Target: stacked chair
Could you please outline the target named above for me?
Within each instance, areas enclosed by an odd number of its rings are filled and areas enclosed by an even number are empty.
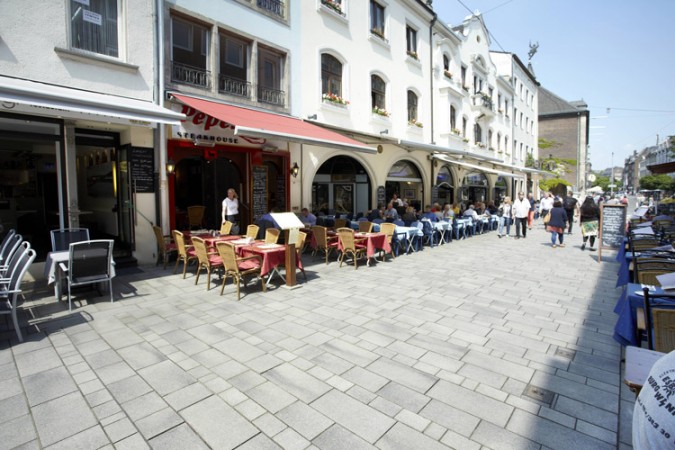
[[[17,312],[17,305],[19,297],[23,295],[23,291],[21,287],[24,277],[36,257],[36,252],[31,247],[29,241],[23,241],[22,236],[14,231],[16,230],[10,230],[0,245],[0,254],[2,257],[0,268],[0,314],[11,316],[12,320],[19,342],[24,342],[18,321]]]

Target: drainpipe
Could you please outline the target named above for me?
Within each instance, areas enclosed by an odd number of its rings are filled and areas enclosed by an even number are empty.
[[[431,143],[433,145],[435,144],[434,125],[434,82],[433,55],[434,51],[433,38],[433,27],[437,20],[437,15],[434,11],[433,17],[430,23],[429,32],[430,58],[429,57],[430,77],[430,110],[431,114],[430,119]],[[434,161],[433,156],[430,160],[430,174],[431,178],[430,182],[432,187],[429,192],[430,196],[430,203],[432,203],[434,199],[432,197],[434,181]]]
[[[157,217],[157,221],[162,229],[163,234],[169,234],[169,225],[168,182],[166,170],[167,155],[166,142],[166,126],[162,124],[158,124],[157,128],[154,130],[155,146],[158,150],[159,158],[159,193]],[[164,45],[163,6],[164,2],[161,0],[155,0],[156,18],[157,23],[155,41],[154,45],[156,54],[155,75],[155,85],[157,90],[154,95],[156,104],[163,108],[164,90]]]

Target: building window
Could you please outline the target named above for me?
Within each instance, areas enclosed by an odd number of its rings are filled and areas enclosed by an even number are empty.
[[[283,106],[285,105],[285,93],[282,88],[283,76],[284,66],[283,68],[284,56],[269,49],[258,47],[258,101],[260,102]]]
[[[504,111],[506,116],[508,117],[509,115],[509,103],[508,99],[505,99],[504,102]]]
[[[490,128],[490,130],[488,130],[488,140],[487,144],[489,148],[489,149],[493,150],[493,132]]]
[[[385,92],[386,94],[386,84],[380,77],[376,75],[371,75],[371,104],[373,109],[378,108],[382,110],[386,110]]]
[[[461,81],[463,89],[468,91],[468,87],[466,83],[467,68],[465,66],[461,66]]]
[[[339,97],[342,97],[342,63],[332,55],[323,53],[321,57],[322,94],[333,94]]]
[[[208,67],[209,32],[205,27],[174,17],[173,16],[171,33],[172,37],[172,81],[189,84],[209,89],[211,86],[211,72],[205,69]]]
[[[418,118],[418,97],[414,92],[409,90],[407,93],[407,103],[408,117],[408,121],[415,123]]]
[[[501,133],[498,132],[497,135],[497,150],[500,151],[502,150],[502,140]]]
[[[376,35],[385,40],[385,8],[376,1],[375,0],[371,0],[370,5],[371,33]]]
[[[445,54],[443,56],[443,65],[444,71],[449,72],[449,68],[450,61],[449,57]]]
[[[263,10],[281,17],[284,17],[284,0],[257,0],[257,6]]]
[[[90,0],[86,1],[70,0],[71,34],[71,47],[113,57],[119,57],[119,31],[118,26],[119,8],[117,0]]]
[[[419,59],[417,51],[417,39],[416,30],[409,26],[406,26],[406,46],[407,54],[415,59]]]
[[[475,124],[474,127],[474,140],[476,144],[478,144],[482,143],[482,128],[479,124]]]
[[[461,132],[463,137],[466,139],[467,133],[466,134],[467,128],[467,124],[468,122],[466,117],[463,117],[462,120],[462,128]]]
[[[504,149],[506,153],[509,153],[509,137],[507,136],[505,136],[504,141]]]
[[[249,66],[249,43],[243,40],[227,35],[220,34],[220,61],[219,90],[220,92],[234,95],[246,98],[250,98],[251,92],[251,84],[248,80]]]
[[[456,121],[456,110],[455,106],[451,105],[450,108],[450,123],[451,131],[456,134],[455,131],[457,126]]]

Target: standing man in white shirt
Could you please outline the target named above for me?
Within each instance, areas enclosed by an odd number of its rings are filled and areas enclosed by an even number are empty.
[[[516,234],[515,238],[519,239],[521,235],[521,229],[522,231],[522,237],[526,239],[527,225],[527,221],[529,210],[531,205],[529,201],[525,196],[524,192],[518,192],[518,198],[513,202],[512,209],[512,213],[515,219]]]
[[[550,211],[553,207],[554,199],[551,193],[547,192],[541,200],[540,203],[540,215],[543,219]]]

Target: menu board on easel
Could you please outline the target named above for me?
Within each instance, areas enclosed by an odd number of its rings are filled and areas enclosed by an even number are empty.
[[[155,179],[154,172],[154,148],[132,147],[128,147],[128,154],[129,168],[132,182],[136,193],[155,193],[154,181]]]
[[[267,207],[268,189],[267,185],[268,177],[267,166],[252,166],[252,206],[253,220],[254,222],[261,218],[267,212]]]
[[[599,236],[598,237],[599,243],[598,247],[599,251],[599,260],[601,260],[602,250],[604,248],[618,249],[622,245],[624,245],[624,239],[626,228],[626,219],[627,209],[625,205],[615,205],[601,204],[600,211]]]

